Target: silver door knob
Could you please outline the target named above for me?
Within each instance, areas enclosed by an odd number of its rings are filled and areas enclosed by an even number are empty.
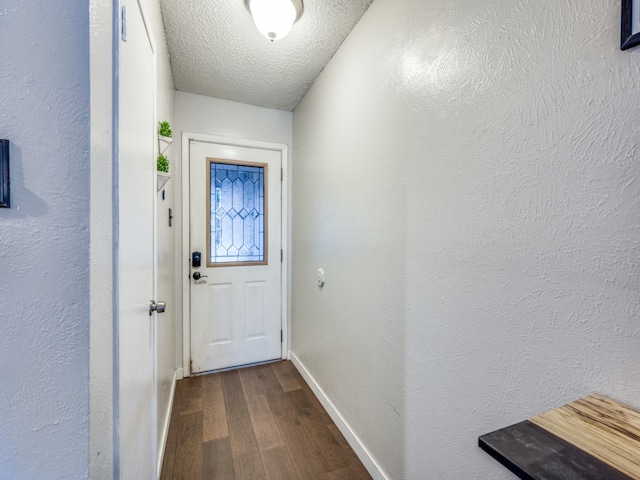
[[[166,302],[157,302],[157,303],[153,300],[151,300],[149,304],[149,315],[151,315],[155,311],[158,313],[164,313],[166,308]]]

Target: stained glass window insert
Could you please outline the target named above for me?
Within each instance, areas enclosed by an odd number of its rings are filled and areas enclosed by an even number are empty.
[[[266,165],[253,165],[218,163],[210,161],[210,222],[209,263],[212,265],[224,263],[266,263],[265,219],[265,183]]]

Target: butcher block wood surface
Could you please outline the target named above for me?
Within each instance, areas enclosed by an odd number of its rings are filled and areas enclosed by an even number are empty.
[[[479,437],[479,446],[523,480],[549,480],[553,479],[574,480],[624,480],[629,479],[640,480],[640,411],[597,394],[594,394],[519,423]]]
[[[530,419],[531,422],[537,425],[622,472],[634,479],[640,480],[640,412],[632,408],[597,394],[593,394]]]

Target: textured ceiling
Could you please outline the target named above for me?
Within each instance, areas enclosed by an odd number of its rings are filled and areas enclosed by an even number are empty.
[[[304,13],[286,38],[272,43],[258,32],[242,0],[161,0],[164,23],[176,88],[181,91],[282,110],[292,111],[346,37],[367,9],[372,0],[304,0]]]

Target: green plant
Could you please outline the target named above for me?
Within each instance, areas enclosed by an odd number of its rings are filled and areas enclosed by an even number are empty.
[[[157,171],[160,172],[168,173],[169,169],[169,164],[168,160],[166,156],[162,154],[160,154],[157,159]]]
[[[163,122],[159,122],[159,134],[162,136],[168,137],[172,137],[172,130],[169,122],[167,121],[161,121]]]

